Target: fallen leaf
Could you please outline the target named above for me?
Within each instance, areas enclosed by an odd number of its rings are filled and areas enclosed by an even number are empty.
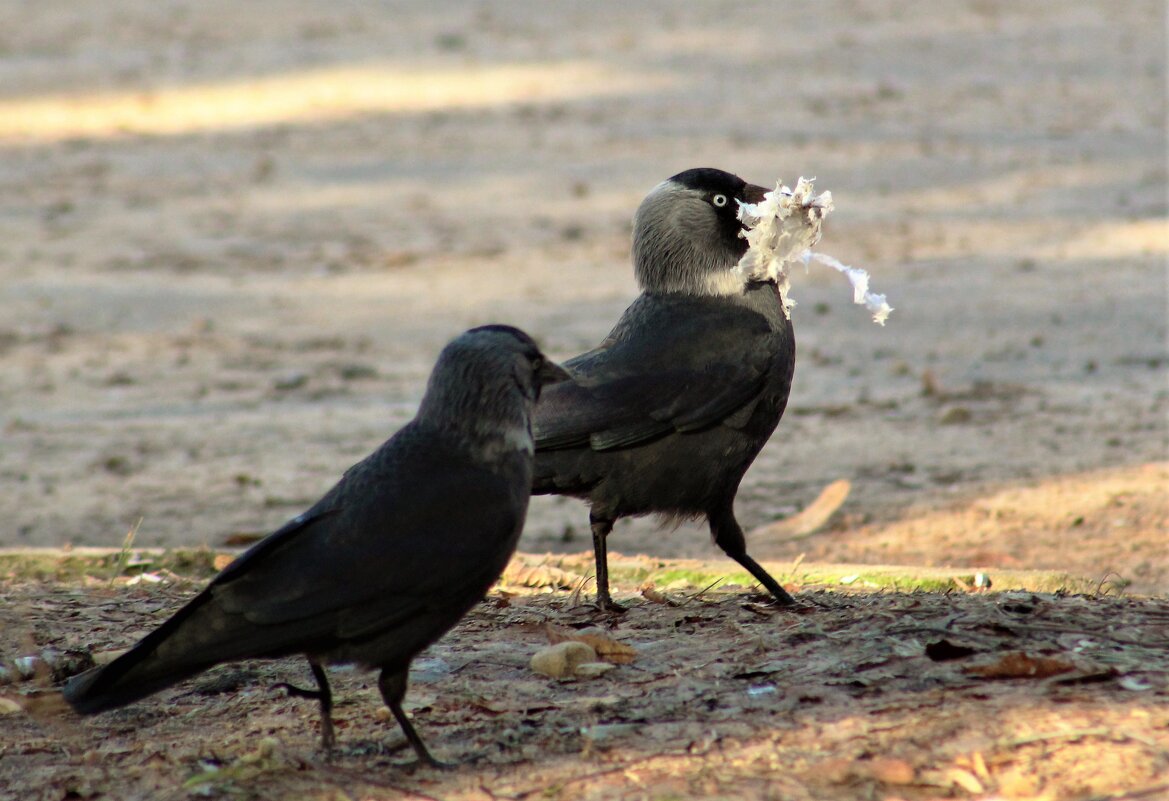
[[[868,773],[876,780],[886,784],[901,785],[914,783],[916,776],[916,771],[911,765],[903,760],[892,758],[873,759],[868,765]]]
[[[597,661],[597,655],[593,648],[582,642],[576,641],[562,641],[540,650],[531,657],[530,666],[533,671],[556,679],[566,679],[575,677],[576,666]]]
[[[664,605],[676,606],[677,604],[669,599],[668,597],[656,589],[652,581],[648,581],[640,587],[640,592],[642,596],[653,603]]]
[[[23,707],[17,702],[11,699],[4,697],[0,697],[0,715],[17,714],[23,712]]]
[[[914,783],[917,777],[914,767],[903,760],[892,758],[880,758],[869,761],[844,758],[834,758],[822,762],[817,766],[816,773],[826,781],[835,784],[843,784],[852,782],[858,779],[873,779],[885,784],[896,785],[905,785]]]
[[[588,645],[601,660],[615,664],[630,664],[635,660],[636,652],[632,647],[613,639],[603,632],[595,628],[583,629],[579,631],[551,625],[545,625],[545,631],[549,641],[553,645],[568,641],[578,642]]]
[[[249,546],[259,541],[265,537],[267,533],[261,532],[235,532],[224,537],[221,544],[226,547],[244,547]]]
[[[984,786],[974,774],[961,768],[953,768],[946,771],[946,777],[955,785],[972,794],[981,794],[985,792]]]
[[[828,484],[813,502],[800,512],[792,516],[756,529],[750,534],[750,538],[771,537],[783,541],[797,540],[810,536],[820,529],[842,505],[850,493],[851,485],[848,480],[841,479]]]
[[[594,678],[614,669],[616,665],[606,662],[586,662],[576,666],[572,674],[579,678]]]
[[[1076,666],[1069,661],[1056,658],[1032,656],[1024,652],[1015,651],[1006,654],[991,664],[970,666],[964,669],[967,674],[990,679],[1033,678],[1045,678],[1074,670]]]
[[[972,773],[985,785],[991,783],[992,779],[984,757],[981,752],[977,751],[967,756],[960,756],[955,761],[957,767]]]
[[[509,564],[501,578],[502,584],[538,589],[546,588],[561,589],[573,589],[580,583],[581,577],[577,575],[552,566],[544,565],[530,566],[516,560]]]
[[[974,752],[969,759],[974,773],[985,783],[991,782],[991,775],[981,752]]]

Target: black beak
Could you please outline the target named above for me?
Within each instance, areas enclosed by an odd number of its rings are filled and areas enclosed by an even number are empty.
[[[572,375],[562,367],[554,362],[546,359],[541,366],[536,372],[536,376],[541,385],[546,385],[558,383],[572,379]]]
[[[756,185],[747,184],[743,190],[743,198],[746,203],[757,204],[764,200],[764,196],[769,190]]]

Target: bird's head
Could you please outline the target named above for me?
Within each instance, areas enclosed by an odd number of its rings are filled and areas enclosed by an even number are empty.
[[[530,416],[543,386],[571,378],[565,370],[545,356],[531,337],[519,329],[504,325],[488,325],[469,330],[449,343],[439,356],[418,412],[418,419],[445,430],[461,431],[473,447],[490,450],[499,447],[531,451]]]
[[[713,168],[696,168],[680,173],[659,184],[646,196],[635,214],[632,251],[635,275],[643,291],[658,293],[674,292],[697,295],[723,295],[736,293],[742,289],[742,279],[731,271],[747,250],[747,241],[739,235],[744,228],[738,218],[738,202],[760,203],[767,189],[749,184],[735,175]]]

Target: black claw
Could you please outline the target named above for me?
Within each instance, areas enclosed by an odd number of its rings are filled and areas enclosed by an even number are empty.
[[[289,697],[293,697],[317,700],[321,700],[325,694],[320,690],[312,690],[301,688],[286,682],[281,682],[271,686],[270,689],[275,690],[283,689],[288,692]]]
[[[622,615],[628,612],[629,608],[614,601],[609,597],[602,598],[598,597],[595,606],[600,613],[608,615]]]

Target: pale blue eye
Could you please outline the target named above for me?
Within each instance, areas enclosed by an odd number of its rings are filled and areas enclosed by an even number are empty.
[[[727,206],[728,200],[726,196],[722,194],[717,194],[712,197],[712,202],[715,207],[721,208]]]

